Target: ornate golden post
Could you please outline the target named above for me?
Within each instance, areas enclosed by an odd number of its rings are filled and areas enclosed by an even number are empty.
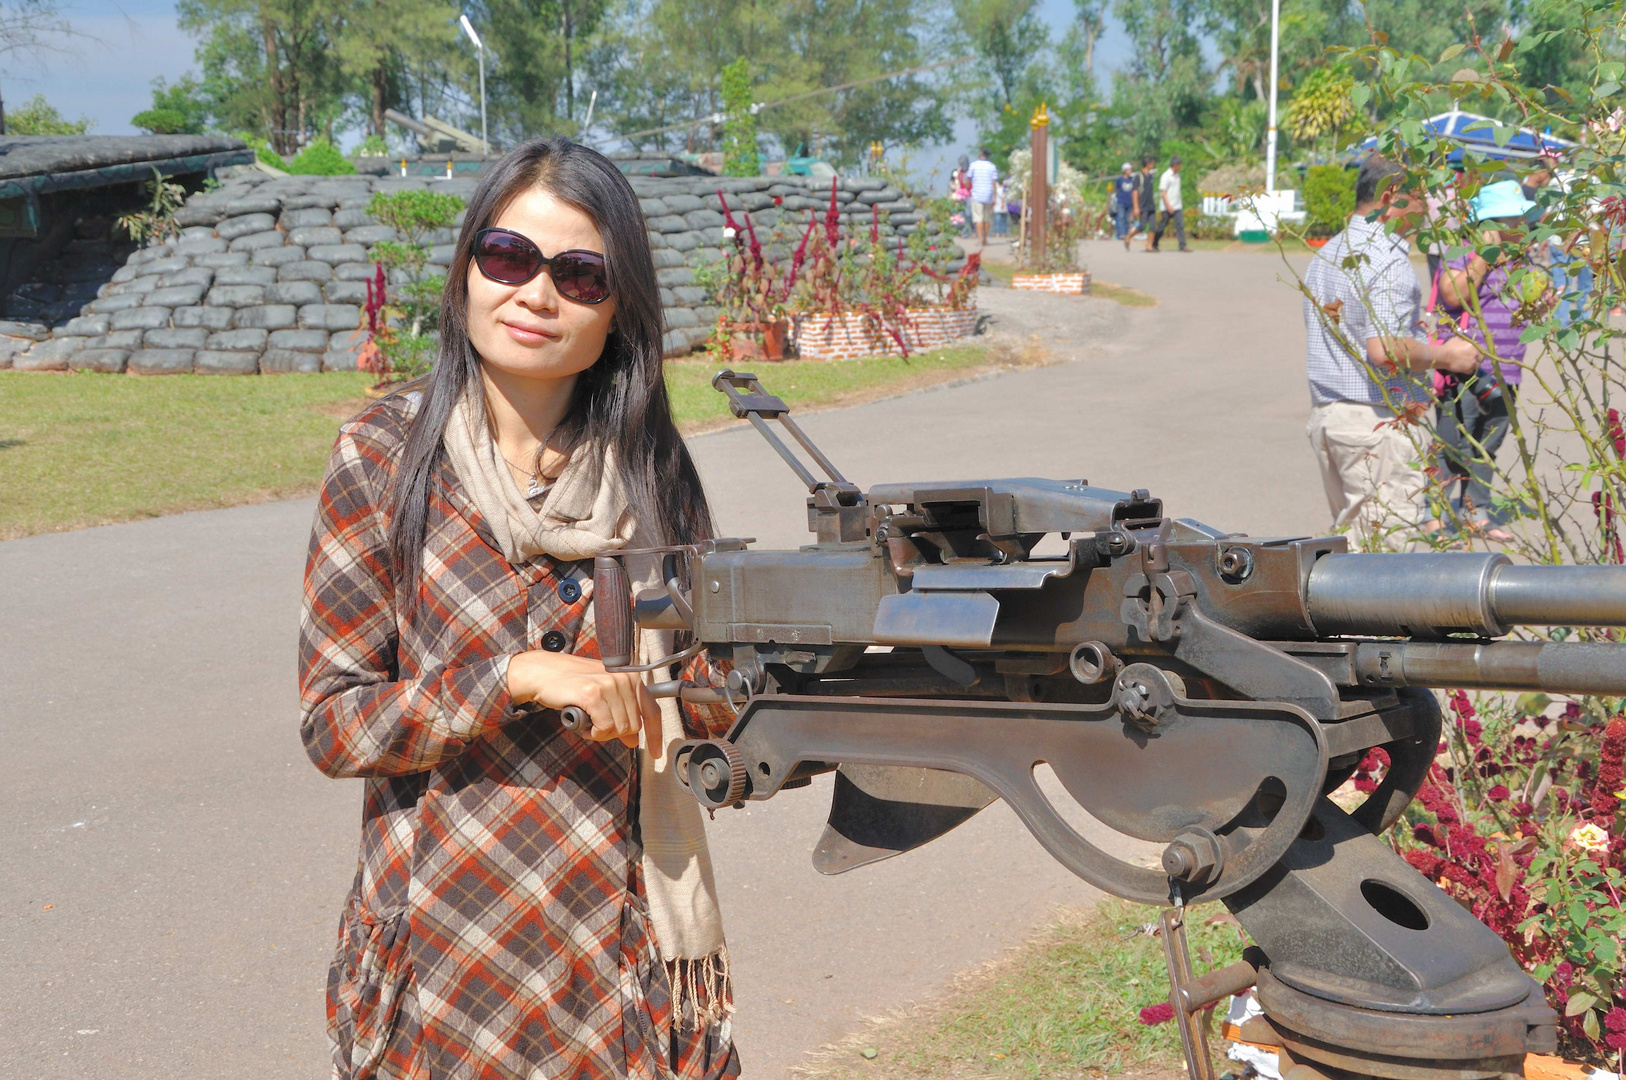
[[[1030,179],[1027,202],[1029,209],[1028,254],[1030,266],[1039,267],[1045,258],[1048,201],[1048,116],[1045,104],[1041,102],[1030,121],[1031,135],[1031,158]]]

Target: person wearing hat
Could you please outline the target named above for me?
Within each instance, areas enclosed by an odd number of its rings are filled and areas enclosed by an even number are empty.
[[[1396,416],[1424,408],[1432,399],[1425,381],[1431,369],[1467,373],[1477,366],[1478,350],[1464,337],[1439,343],[1429,342],[1422,323],[1423,297],[1406,238],[1423,222],[1422,201],[1399,187],[1400,167],[1373,154],[1361,163],[1355,185],[1355,210],[1344,229],[1313,254],[1304,277],[1303,313],[1307,334],[1307,373],[1312,404],[1306,432],[1315,453],[1335,527],[1348,528],[1357,547],[1381,547],[1392,521],[1417,527],[1428,517],[1426,476],[1415,463],[1419,453]]]
[[[1140,185],[1130,162],[1126,161],[1122,164],[1120,175],[1114,179],[1112,192],[1113,196],[1112,205],[1116,237],[1123,242],[1125,249],[1129,249],[1130,243],[1131,215],[1134,209],[1136,193]]]
[[[1447,261],[1440,274],[1440,301],[1455,323],[1449,332],[1474,344],[1481,361],[1469,373],[1447,377],[1437,408],[1437,429],[1441,448],[1436,467],[1457,525],[1465,532],[1503,543],[1514,538],[1505,528],[1506,509],[1494,506],[1490,488],[1497,452],[1508,431],[1510,409],[1518,394],[1526,349],[1514,317],[1525,293],[1539,302],[1551,279],[1530,263],[1522,245],[1531,212],[1537,205],[1515,179],[1485,185],[1470,201],[1471,217],[1482,227],[1480,243],[1498,246],[1494,263],[1487,262],[1477,250]],[[1518,285],[1510,281],[1511,272],[1525,270]]]

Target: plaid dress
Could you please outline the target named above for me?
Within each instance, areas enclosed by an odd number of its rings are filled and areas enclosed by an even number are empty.
[[[671,965],[662,961],[648,918],[636,828],[639,773],[635,752],[618,743],[593,743],[562,729],[555,712],[514,706],[505,687],[509,656],[534,648],[599,656],[590,613],[591,563],[561,563],[544,556],[515,567],[496,550],[487,525],[444,461],[434,487],[417,608],[404,618],[389,564],[381,499],[418,400],[415,396],[383,400],[343,426],[327,467],[309,548],[300,639],[302,736],[311,760],[328,776],[366,778],[358,871],[342,915],[326,997],[335,1078],[523,1078],[527,1080],[722,1080],[740,1073],[726,1019],[694,1030],[673,1020]],[[727,729],[727,710],[684,707],[690,736],[720,735]],[[683,675],[705,682],[710,670],[693,662]]]

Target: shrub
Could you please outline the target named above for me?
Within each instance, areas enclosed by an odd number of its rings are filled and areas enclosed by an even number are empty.
[[[67,120],[40,94],[36,94],[19,109],[7,112],[5,116],[7,133],[14,135],[82,135],[88,132],[92,123],[88,118],[72,121]]]
[[[366,370],[376,371],[386,381],[392,375],[409,379],[425,373],[432,366],[436,343],[434,336],[444,276],[427,272],[431,249],[428,241],[432,232],[451,227],[466,204],[460,197],[448,193],[423,190],[407,190],[391,193],[375,192],[366,208],[369,215],[397,231],[401,239],[374,244],[373,253],[377,261],[376,275],[368,284],[367,317],[371,345]],[[397,284],[393,300],[388,295],[386,270],[396,272]]]
[[[1234,219],[1229,217],[1199,214],[1193,221],[1190,230],[1192,238],[1202,240],[1234,240]]]
[[[131,120],[132,125],[146,130],[153,134],[202,134],[205,130],[209,113],[209,104],[201,95],[201,86],[196,80],[185,75],[170,86],[161,76],[152,81],[152,107],[137,114]]]
[[[280,170],[286,170],[287,164],[282,157],[273,150],[267,140],[250,132],[239,131],[232,133],[232,137],[238,139],[246,144],[248,148],[254,151],[257,159],[261,163]]]
[[[179,235],[179,226],[175,220],[175,214],[184,203],[186,192],[181,185],[167,182],[155,167],[152,171],[154,179],[148,185],[151,200],[147,209],[126,214],[117,219],[117,225],[136,243],[146,245]]]
[[[327,138],[318,138],[303,149],[286,167],[289,173],[305,175],[341,175],[354,174],[356,169]]]
[[[1508,42],[1473,78],[1442,82],[1419,75],[1409,59],[1379,42],[1350,54],[1375,80],[1353,86],[1352,103],[1387,118],[1376,151],[1407,166],[1396,182],[1407,201],[1433,200],[1437,209],[1419,242],[1496,261],[1506,253],[1492,223],[1474,224],[1469,198],[1505,168],[1425,126],[1444,98],[1518,119],[1527,128],[1577,130],[1585,137],[1569,155],[1576,182],[1539,192],[1544,214],[1521,239],[1524,246],[1573,252],[1572,280],[1584,264],[1596,285],[1567,312],[1549,301],[1546,275],[1519,256],[1509,263],[1508,299],[1519,299],[1513,318],[1528,353],[1520,394],[1506,396],[1510,435],[1499,456],[1480,446],[1458,454],[1489,476],[1489,507],[1451,506],[1448,478],[1435,470],[1428,493],[1439,528],[1433,532],[1392,516],[1387,535],[1367,537],[1366,547],[1481,545],[1534,565],[1612,565],[1626,564],[1626,427],[1618,410],[1619,354],[1626,332],[1608,313],[1626,303],[1616,246],[1597,240],[1626,228],[1626,203],[1615,172],[1626,144],[1615,92],[1572,99],[1528,85],[1531,59]],[[1626,723],[1623,699],[1577,693],[1551,701],[1547,695],[1453,694],[1442,752],[1393,839],[1408,861],[1502,936],[1560,1014],[1560,1052],[1618,1072],[1626,1062],[1626,915]],[[1574,29],[1584,85],[1615,86],[1619,63],[1611,51],[1626,26],[1626,10],[1614,4],[1597,21]],[[1307,170],[1307,206],[1324,230],[1337,224],[1352,202],[1347,171],[1334,167]],[[1441,436],[1426,405],[1390,397],[1396,429],[1408,436],[1421,462],[1439,461]],[[1525,640],[1620,643],[1620,630],[1581,625],[1523,628]],[[1481,355],[1494,368],[1498,355],[1476,292],[1468,300]],[[1476,526],[1477,511],[1495,509],[1508,521],[1501,537]],[[1382,765],[1373,754],[1356,780],[1370,786]],[[1338,308],[1316,316],[1335,333]],[[1456,43],[1445,50],[1446,60],[1467,50]]]
[[[1308,235],[1315,237],[1329,237],[1343,229],[1354,209],[1355,171],[1338,165],[1311,166],[1306,173],[1303,189]]]

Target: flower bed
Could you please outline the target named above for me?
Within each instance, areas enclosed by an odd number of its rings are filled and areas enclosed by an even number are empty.
[[[844,223],[835,182],[823,218],[812,211],[801,230],[776,229],[761,238],[748,211],[737,218],[722,191],[717,192],[724,213],[726,258],[707,274],[720,316],[709,347],[725,361],[744,351],[764,352],[751,335],[740,335],[740,327],[792,321],[795,347],[805,359],[839,359],[890,353],[907,357],[917,349],[934,347],[974,332],[976,324],[974,293],[980,268],[979,255],[962,256],[951,243],[933,244],[929,235],[917,230],[908,237],[891,233],[878,204],[870,204],[867,234]],[[956,260],[959,272],[948,272]]]
[[[865,312],[844,312],[837,314],[810,314],[796,317],[794,333],[795,348],[802,359],[841,360],[876,355],[906,353],[941,346],[975,333],[978,316],[977,309],[931,308],[908,308],[890,329]],[[903,338],[902,349],[892,330]]]
[[[1012,279],[1012,288],[1072,295],[1084,295],[1090,293],[1091,275],[1086,271],[1068,273],[1015,274]]]

